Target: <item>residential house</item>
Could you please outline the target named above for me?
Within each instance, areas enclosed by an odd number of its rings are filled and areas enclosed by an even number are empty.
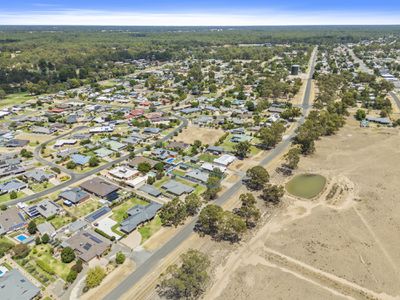
[[[209,174],[196,169],[190,171],[185,174],[185,178],[186,178],[192,181],[203,183],[203,184],[207,182],[209,175]]]
[[[40,289],[33,284],[30,280],[17,269],[11,269],[1,276],[0,277],[0,299],[5,300],[31,300],[38,297],[40,293]]]
[[[25,226],[27,224],[26,223],[25,219],[20,211],[19,211],[17,207],[13,206],[4,211],[0,211],[0,235],[13,231],[17,230]]]
[[[25,183],[15,179],[13,179],[8,181],[7,181],[0,184],[0,195],[8,193],[21,191],[23,189],[27,188],[27,186]]]
[[[135,170],[122,166],[117,166],[108,172],[111,176],[121,180],[129,180],[135,177],[139,174],[139,171]]]
[[[91,230],[84,230],[77,233],[62,243],[62,247],[71,247],[75,252],[78,257],[87,263],[96,257],[99,257],[111,247],[111,242],[105,238],[95,232]]]
[[[160,187],[163,189],[168,193],[169,193],[175,196],[180,196],[184,194],[188,194],[194,191],[194,188],[192,187],[177,181],[173,180],[169,180],[169,181],[165,183]]]
[[[163,206],[160,204],[155,202],[151,202],[151,203],[145,206],[141,205],[137,205],[127,211],[128,217],[120,223],[120,227],[121,231],[128,234],[135,230],[139,225],[144,223],[153,219],[157,213],[157,211]]]
[[[64,191],[59,194],[59,197],[64,200],[64,204],[68,206],[72,205],[76,205],[90,198],[90,195],[80,188],[76,187],[72,188]]]
[[[34,170],[26,172],[23,176],[29,180],[31,180],[40,183],[48,181],[55,176],[53,173],[46,172],[41,169],[34,169]]]
[[[89,162],[90,158],[91,157],[79,154],[74,154],[70,157],[73,162],[78,165],[85,165]]]
[[[112,201],[118,198],[118,193],[119,187],[111,183],[97,177],[93,178],[84,182],[80,185],[81,188],[89,193],[96,195],[96,196],[107,200]]]
[[[158,197],[162,194],[160,190],[159,190],[153,186],[148,184],[146,184],[139,188],[139,191],[145,192],[145,193],[149,194],[149,195],[154,197]]]

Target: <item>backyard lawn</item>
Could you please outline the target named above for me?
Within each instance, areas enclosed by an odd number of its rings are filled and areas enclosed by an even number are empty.
[[[54,229],[58,229],[72,222],[73,220],[73,218],[69,216],[63,216],[57,215],[57,216],[50,220],[50,223],[56,228]]]
[[[25,267],[26,270],[30,273],[36,278],[43,283],[47,283],[49,281],[54,281],[54,274],[50,274],[53,272],[59,277],[65,280],[70,271],[70,266],[73,262],[69,265],[61,262],[61,260],[55,258],[51,250],[51,246],[47,244],[45,245],[43,244],[34,246],[27,258],[18,261],[18,263]]]
[[[14,246],[14,242],[13,242],[8,238],[4,236],[1,236],[0,239],[0,257],[1,257],[9,250]]]
[[[77,218],[79,218],[83,216],[85,216],[90,213],[101,207],[101,205],[97,200],[93,199],[88,199],[82,203],[77,206],[67,207],[68,206],[63,206],[66,211],[67,211]]]
[[[145,242],[148,239],[162,227],[160,216],[159,218],[158,214],[155,218],[143,226],[141,226],[138,230],[142,237],[141,243]]]
[[[198,158],[203,161],[211,163],[215,160],[214,159],[218,158],[219,157],[208,153],[202,153]]]
[[[122,222],[125,217],[127,211],[131,208],[137,205],[145,205],[149,204],[145,201],[134,198],[130,198],[132,199],[127,200],[121,204],[117,206],[112,209],[113,213],[111,217],[111,219],[112,219],[119,223]]]

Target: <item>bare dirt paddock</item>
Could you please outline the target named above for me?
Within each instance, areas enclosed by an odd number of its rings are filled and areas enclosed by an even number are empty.
[[[322,139],[316,144],[317,153],[310,157],[302,158],[298,172],[317,172],[327,177],[328,183],[326,190],[318,199],[305,201],[285,196],[283,207],[274,214],[268,222],[256,231],[251,239],[237,248],[227,251],[230,246],[216,247],[212,254],[219,263],[214,271],[213,284],[206,293],[204,299],[391,299],[400,299],[400,183],[400,135],[398,129],[375,128],[363,129],[354,124],[347,125],[335,136]],[[222,260],[220,253],[226,256]]]
[[[224,133],[225,132],[221,129],[215,129],[211,128],[201,127],[191,124],[189,124],[187,128],[183,129],[182,133],[181,133],[174,139],[177,141],[184,142],[190,144],[191,144],[196,140],[200,140],[203,144],[214,145],[214,144]]]

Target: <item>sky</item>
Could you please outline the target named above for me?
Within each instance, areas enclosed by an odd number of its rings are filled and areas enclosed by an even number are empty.
[[[347,25],[370,24],[400,24],[400,0],[311,0],[307,1],[297,0],[197,0],[193,1],[173,0],[62,0],[49,1],[45,0],[0,0],[0,25],[137,25],[146,26],[150,25],[159,26],[206,26],[283,25]]]

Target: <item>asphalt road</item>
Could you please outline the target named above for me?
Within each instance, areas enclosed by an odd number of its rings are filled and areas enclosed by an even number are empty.
[[[350,54],[353,58],[355,62],[359,63],[360,67],[360,70],[366,73],[370,74],[374,74],[373,70],[368,67],[364,62],[355,55],[352,49],[348,49]],[[398,108],[400,109],[400,100],[398,96],[393,92],[389,92],[389,94],[394,100]]]
[[[107,300],[114,300],[119,298],[149,272],[163,259],[172,252],[193,233],[194,227],[197,221],[198,217],[194,217],[192,221],[186,225],[172,238],[165,244],[151,255],[145,262],[138,266],[136,270],[125,278],[118,287],[113,290],[102,299]],[[297,121],[297,126],[303,123],[310,108],[310,101],[312,77],[314,71],[316,56],[316,50],[311,59],[311,63],[302,106],[303,110],[303,116]],[[294,134],[293,134],[280,143],[262,160],[261,165],[265,165],[284,153],[290,145]],[[237,182],[226,191],[217,199],[213,202],[216,204],[221,205],[233,196],[243,185],[242,178],[240,178]]]
[[[34,155],[37,160],[43,164],[47,165],[51,167],[58,167],[64,172],[68,174],[71,178],[67,181],[63,182],[58,185],[34,194],[21,198],[9,201],[3,204],[10,205],[15,205],[19,203],[34,200],[46,196],[71,185],[85,178],[98,173],[103,170],[111,167],[115,164],[117,164],[129,159],[129,154],[122,156],[117,159],[100,166],[89,171],[81,174],[75,173],[67,169],[59,167],[60,166],[41,157],[40,154],[42,147],[57,139],[64,137],[70,134],[75,131],[81,130],[85,128],[85,126],[81,126],[83,127],[78,127],[71,131],[62,135],[56,137],[46,142],[35,148]],[[168,140],[173,137],[175,133],[179,131],[188,125],[188,121],[186,118],[176,115],[177,118],[181,120],[181,124],[172,131],[165,136],[159,140],[151,144],[151,146],[155,145],[158,142],[164,142]],[[145,147],[135,150],[135,154],[139,154],[145,151]]]

